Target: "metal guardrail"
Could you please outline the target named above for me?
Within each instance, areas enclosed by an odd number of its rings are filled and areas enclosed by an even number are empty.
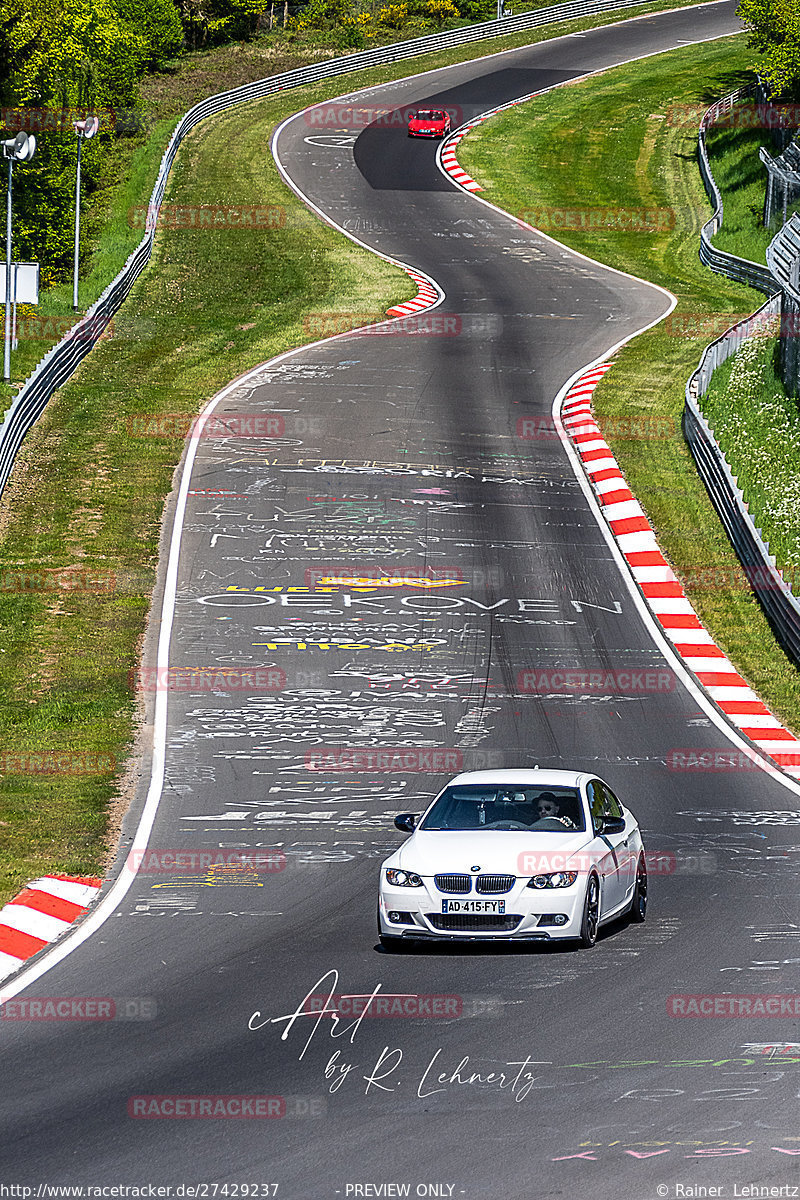
[[[794,397],[800,396],[800,215],[794,213],[773,239],[767,249],[767,261],[782,290],[782,321],[780,347],[780,372],[787,394]]]
[[[796,302],[800,303],[800,214],[793,214],[792,216],[773,239],[767,249],[766,256],[772,273],[781,289],[789,294]]]
[[[699,366],[687,384],[683,423],[683,432],[703,482],[754,591],[779,641],[794,660],[800,663],[800,602],[778,569],[775,560],[749,512],[745,498],[708,423],[701,412],[698,401],[707,390],[715,369],[738,351],[744,341],[771,322],[779,327],[781,297],[779,293],[770,298],[754,315],[734,326],[705,350]]]
[[[712,217],[703,225],[700,235],[700,260],[709,268],[734,280],[754,287],[770,295],[778,289],[778,285],[768,267],[736,256],[713,246],[711,239],[723,225],[723,200],[710,168],[706,144],[706,133],[709,127],[741,100],[759,93],[759,85],[752,85],[736,90],[709,107],[701,121],[698,139],[699,167],[708,197],[714,209]]]
[[[800,193],[800,147],[793,140],[778,157],[773,158],[763,145],[759,150],[759,158],[766,168],[768,176],[764,209],[764,224],[767,229],[773,225],[776,214],[781,220],[781,226],[786,224],[789,205],[795,203]]]
[[[773,325],[776,333],[779,329],[781,312],[781,294],[777,291],[769,300],[751,315],[727,330],[704,350],[699,365],[686,385],[687,396],[697,401],[707,393],[713,375],[719,366],[737,353],[747,339],[768,332]]]
[[[0,430],[0,496],[6,485],[19,447],[55,391],[66,382],[96,343],[150,259],[155,235],[157,216],[166,189],[169,173],[183,139],[203,120],[236,105],[261,98],[291,88],[436,51],[578,17],[641,6],[648,0],[576,0],[529,12],[359,52],[282,73],[206,98],[188,111],[176,126],[161,162],[159,173],[151,196],[144,238],[121,270],[82,319],[59,343],[49,350],[26,381],[7,412]]]
[[[715,212],[701,232],[700,259],[711,269],[772,294],[767,302],[751,316],[735,325],[705,349],[698,367],[686,385],[683,432],[700,476],[757,597],[779,641],[794,660],[800,664],[800,602],[778,569],[775,560],[749,512],[745,498],[711,429],[701,411],[699,402],[708,389],[715,370],[741,348],[743,342],[756,333],[768,331],[770,322],[778,332],[785,319],[785,293],[780,290],[785,256],[770,254],[778,239],[774,239],[767,253],[768,267],[763,267],[713,248],[709,240],[722,224],[723,208],[721,195],[711,172],[705,144],[706,129],[738,101],[757,92],[757,86],[738,90],[709,108],[702,119],[699,134],[699,163],[705,186]],[[800,250],[800,218],[793,218],[797,223],[798,245]]]

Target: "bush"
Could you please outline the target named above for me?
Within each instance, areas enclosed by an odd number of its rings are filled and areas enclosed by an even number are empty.
[[[459,10],[451,0],[426,0],[425,9],[426,15],[436,23],[441,26],[448,20],[460,17]]]
[[[496,4],[493,0],[461,0],[460,5],[462,16],[467,17],[470,21],[475,22],[485,21],[496,18],[497,13]]]
[[[378,21],[382,24],[388,27],[398,29],[408,22],[408,8],[406,3],[398,3],[382,7],[379,11],[378,16]]]
[[[344,23],[351,15],[351,6],[348,0],[309,0],[298,15],[290,20],[289,24],[291,28],[300,30],[313,28],[318,29],[327,29]]]

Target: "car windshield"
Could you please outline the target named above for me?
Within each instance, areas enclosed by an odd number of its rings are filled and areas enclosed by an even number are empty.
[[[440,121],[444,120],[444,115],[441,111],[421,110],[416,113],[412,119],[420,121]]]
[[[464,785],[447,787],[418,828],[430,831],[510,830],[560,833],[586,830],[578,788],[537,785],[508,786],[490,785],[474,787]]]

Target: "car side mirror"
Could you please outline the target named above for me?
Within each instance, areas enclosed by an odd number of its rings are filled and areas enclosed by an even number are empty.
[[[626,826],[625,817],[609,817],[604,820],[603,824],[602,833],[606,835],[624,833]]]
[[[413,832],[419,818],[419,814],[406,813],[396,816],[394,820],[394,824],[397,829],[404,832]]]

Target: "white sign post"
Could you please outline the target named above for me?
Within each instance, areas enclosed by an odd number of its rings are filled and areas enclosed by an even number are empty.
[[[16,349],[18,344],[16,333],[17,325],[17,304],[39,304],[39,262],[33,263],[11,263],[11,278],[10,295],[12,306],[12,331],[11,335],[12,349]],[[6,294],[6,263],[0,263],[0,293]]]
[[[15,138],[0,141],[0,149],[2,156],[8,163],[8,175],[6,217],[6,254],[7,270],[5,282],[5,314],[3,370],[4,382],[10,382],[11,318],[12,234],[12,183],[14,162],[22,163],[29,162],[34,155],[37,139],[21,130]]]

